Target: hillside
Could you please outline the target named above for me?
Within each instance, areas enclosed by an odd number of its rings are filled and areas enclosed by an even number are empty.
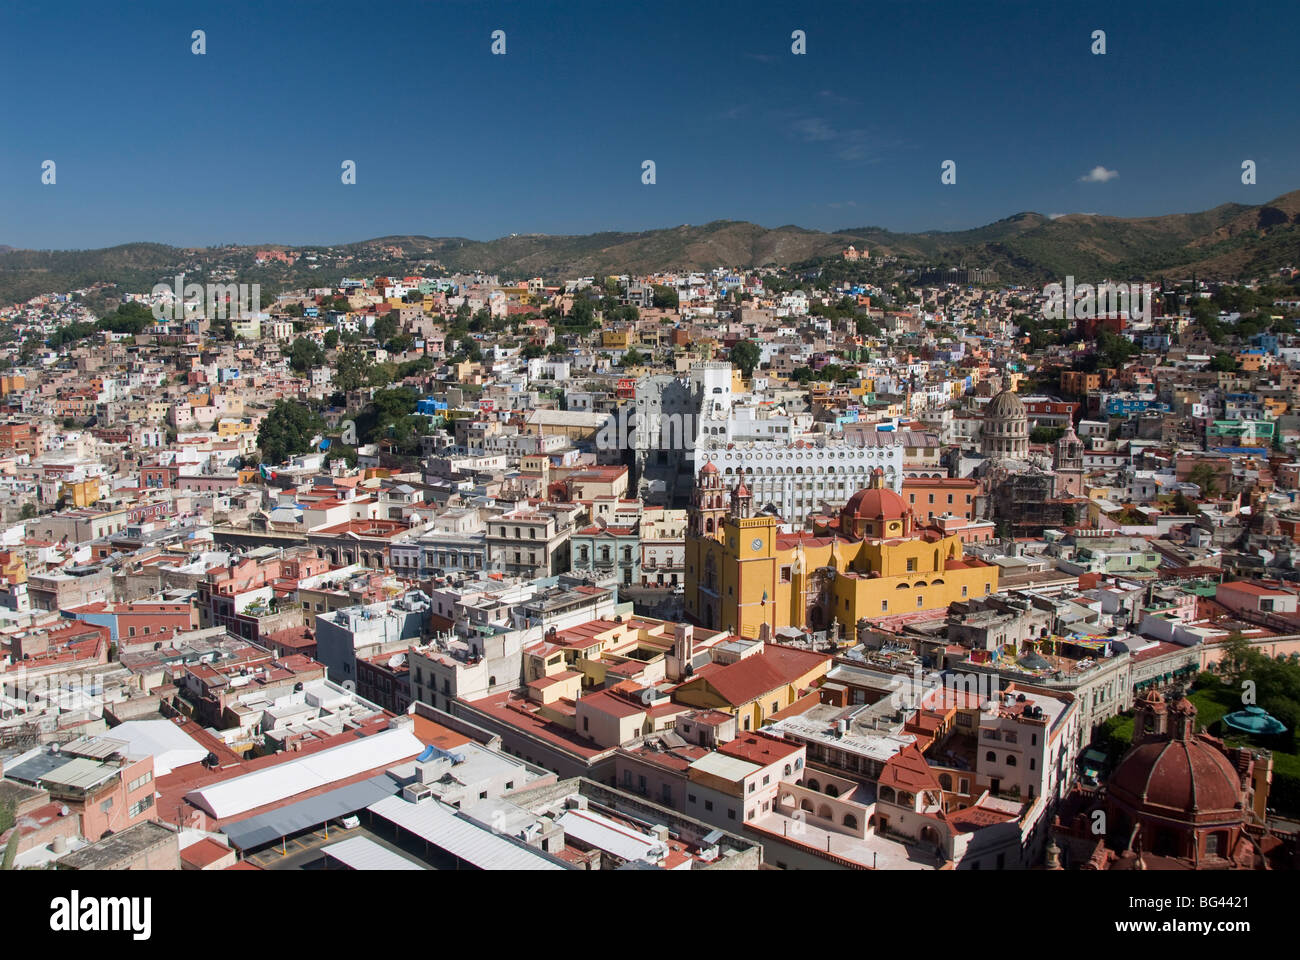
[[[1078,214],[1052,218],[1027,211],[975,229],[955,232],[896,233],[877,227],[860,227],[828,233],[788,225],[770,229],[749,222],[723,221],[638,232],[609,232],[578,236],[518,235],[489,241],[411,236],[378,238],[332,248],[351,257],[345,272],[355,275],[401,270],[420,261],[436,260],[450,271],[481,270],[516,277],[539,275],[548,278],[720,267],[790,266],[835,257],[849,244],[917,266],[964,265],[997,269],[1003,280],[1037,284],[1064,277],[1125,279],[1160,272],[1223,279],[1248,278],[1300,263],[1300,190],[1258,206],[1225,204],[1203,212],[1142,218],[1120,218]],[[133,243],[99,250],[33,251],[0,247],[0,303],[20,302],[36,295],[108,282],[126,290],[143,291],[183,270],[198,280],[214,268],[236,272],[242,281],[262,283],[264,290],[338,282],[343,269],[306,270],[305,266],[253,265],[255,245],[186,250],[153,243]],[[397,258],[383,248],[398,248],[404,255]]]

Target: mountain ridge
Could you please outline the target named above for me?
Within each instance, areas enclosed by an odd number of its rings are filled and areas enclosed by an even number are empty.
[[[0,246],[0,303],[21,302],[35,295],[110,283],[138,292],[180,271],[200,275],[215,268],[233,270],[253,282],[264,277],[273,288],[305,282],[318,286],[333,282],[333,274],[380,272],[396,263],[435,260],[448,270],[558,277],[681,270],[803,266],[836,259],[850,243],[874,256],[896,257],[913,267],[965,265],[995,269],[1004,282],[1042,282],[1067,276],[1124,278],[1193,270],[1204,278],[1237,279],[1270,273],[1282,266],[1300,266],[1300,189],[1258,205],[1224,203],[1205,211],[1132,218],[1079,213],[1052,217],[1025,210],[977,228],[901,234],[881,227],[853,227],[827,232],[791,224],[770,228],[747,221],[724,220],[639,231],[603,231],[591,234],[525,234],[480,241],[462,237],[392,235],[340,244],[246,244],[183,248],[143,241],[90,250],[26,250]],[[276,264],[254,267],[253,252],[270,248],[289,251],[340,251],[353,257],[347,268],[316,271]]]

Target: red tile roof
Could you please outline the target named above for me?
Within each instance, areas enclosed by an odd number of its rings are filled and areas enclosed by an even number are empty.
[[[774,644],[767,644],[762,652],[704,674],[704,679],[731,705],[740,706],[781,687],[794,683],[822,663],[829,663],[832,658],[828,655],[809,652]]]
[[[880,786],[887,786],[912,793],[917,793],[923,790],[941,791],[941,785],[918,748],[913,744],[909,744],[885,764],[878,782]]]

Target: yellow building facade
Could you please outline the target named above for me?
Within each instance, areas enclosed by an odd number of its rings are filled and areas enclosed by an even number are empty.
[[[877,475],[871,488],[856,493],[836,518],[815,519],[813,533],[782,534],[779,517],[752,514],[752,499],[743,482],[728,496],[715,469],[710,463],[700,473],[687,532],[685,605],[688,618],[709,629],[724,629],[744,637],[758,637],[764,623],[774,635],[782,626],[820,632],[839,622],[842,636],[852,643],[857,622],[946,608],[951,602],[990,595],[998,590],[998,567],[964,555],[961,539],[920,525],[902,497],[884,485],[883,473]]]

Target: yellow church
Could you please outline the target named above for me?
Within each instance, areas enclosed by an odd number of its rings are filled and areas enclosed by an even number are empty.
[[[753,515],[752,496],[742,481],[728,496],[716,467],[710,463],[701,470],[693,497],[686,539],[685,611],[688,619],[709,629],[725,629],[744,637],[758,637],[763,624],[768,624],[772,635],[783,626],[821,632],[837,621],[851,641],[857,622],[945,608],[954,601],[985,596],[998,590],[998,567],[964,554],[960,536],[946,536],[936,528],[919,524],[904,498],[885,485],[883,472],[877,468],[869,488],[856,492],[835,518],[814,517],[812,533],[780,533],[781,519],[770,514]]]

